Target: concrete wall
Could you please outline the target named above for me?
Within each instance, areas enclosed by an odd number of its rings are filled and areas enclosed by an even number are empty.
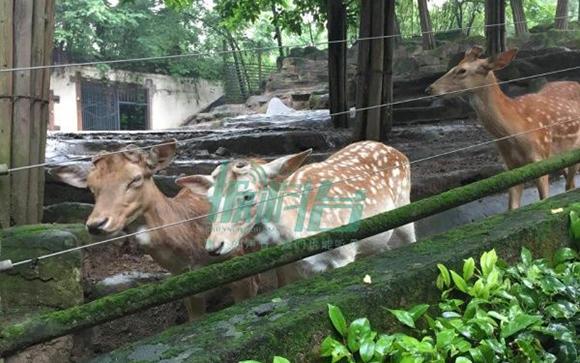
[[[76,72],[80,72],[82,78],[94,80],[107,80],[111,82],[116,82],[136,84],[145,87],[149,92],[150,106],[150,123],[151,129],[163,129],[179,127],[185,119],[201,111],[223,95],[222,83],[200,79],[196,80],[187,78],[179,78],[156,74],[130,72],[114,70],[102,72],[93,67],[72,67],[63,69],[55,69],[51,76],[51,89],[58,101],[53,104],[54,125],[59,127],[61,131],[78,131],[77,124],[77,95],[75,76]]]

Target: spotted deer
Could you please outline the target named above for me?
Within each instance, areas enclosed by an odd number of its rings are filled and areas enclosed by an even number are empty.
[[[175,140],[170,140],[145,152],[130,145],[119,153],[99,154],[94,157],[90,166],[81,165],[63,166],[51,170],[51,174],[61,181],[79,188],[89,188],[95,197],[95,205],[85,224],[89,232],[96,235],[117,235],[127,228],[143,232],[135,236],[138,244],[158,263],[173,274],[178,274],[204,266],[217,260],[208,254],[204,247],[204,243],[210,232],[210,225],[205,215],[210,211],[210,204],[205,195],[195,193],[187,189],[183,189],[173,198],[166,197],[158,188],[153,179],[154,174],[168,165],[174,157],[176,150]],[[256,294],[257,282],[255,278],[249,278],[230,285],[235,302]],[[205,313],[205,297],[201,294],[186,299],[185,303],[190,321]],[[192,221],[150,231],[145,230],[195,218],[200,218]]]
[[[458,94],[464,91],[470,95],[470,101],[485,129],[495,138],[501,138],[518,135],[495,142],[507,169],[513,169],[536,161],[545,160],[551,156],[580,146],[580,83],[569,81],[549,82],[539,92],[511,98],[504,94],[498,84],[494,72],[507,66],[516,57],[517,49],[512,49],[492,57],[480,59],[483,49],[479,47],[473,47],[465,53],[464,59],[447,73],[427,88],[426,92],[433,95],[443,95],[449,93]],[[523,184],[509,189],[509,210],[520,207]],[[537,180],[537,188],[541,200],[549,195],[549,175],[544,175]],[[568,168],[566,173],[566,190],[575,189],[574,177],[577,171],[577,164]]]
[[[235,160],[217,167],[210,176],[196,175],[178,179],[177,183],[196,192],[207,192],[214,211],[228,216],[221,219],[217,216],[212,225],[212,231],[206,243],[207,250],[214,255],[224,255],[245,245],[274,245],[315,234],[323,230],[340,226],[408,204],[410,200],[410,165],[405,155],[393,148],[380,143],[367,141],[349,145],[322,162],[301,166],[312,150],[279,158],[264,164],[247,159]],[[358,254],[366,254],[415,241],[414,224],[409,224],[397,229],[311,257],[277,271],[279,286],[308,276],[312,273],[343,266],[354,261]],[[274,181],[284,179],[281,185]],[[391,238],[394,233],[399,241]]]

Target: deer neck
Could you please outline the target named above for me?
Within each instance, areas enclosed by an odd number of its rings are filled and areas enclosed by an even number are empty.
[[[503,93],[498,84],[493,72],[490,72],[487,77],[488,86],[482,87],[474,90],[470,99],[470,103],[475,110],[479,120],[483,124],[484,128],[494,136],[498,138],[507,136],[518,132],[516,118],[519,116],[514,112],[513,100]]]

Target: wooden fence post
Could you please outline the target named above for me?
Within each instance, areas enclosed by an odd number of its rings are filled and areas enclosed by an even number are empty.
[[[44,159],[48,113],[49,81],[50,69],[29,70],[24,69],[19,71],[0,73],[0,164],[6,164],[12,168],[42,163]],[[23,68],[51,63],[53,29],[54,25],[54,0],[3,0],[0,4],[0,68]],[[10,176],[0,177],[0,227],[7,227],[11,224],[27,224],[38,223],[42,218],[44,175],[44,168],[34,168],[12,172]]]
[[[5,164],[10,167],[12,138],[12,80],[13,76],[12,72],[4,72],[0,74],[0,164]],[[13,41],[13,16],[14,0],[4,0],[0,2],[0,68],[9,68],[13,67],[13,53],[12,49]],[[10,224],[10,203],[11,199],[10,176],[0,176],[0,228],[7,228]]]

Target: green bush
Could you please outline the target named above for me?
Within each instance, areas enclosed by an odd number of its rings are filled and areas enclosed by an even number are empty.
[[[461,272],[456,272],[439,263],[436,284],[442,292],[440,302],[435,307],[425,304],[417,305],[407,310],[388,310],[403,326],[400,330],[408,333],[383,334],[373,330],[367,318],[359,318],[348,324],[339,307],[328,305],[329,317],[337,333],[335,337],[329,336],[321,343],[321,357],[327,357],[332,362],[395,362],[408,363],[431,362],[481,363],[504,362],[578,362],[580,315],[580,262],[575,251],[568,248],[559,250],[551,261],[544,259],[533,260],[530,252],[524,248],[521,253],[521,262],[511,267],[498,260],[495,250],[484,253],[479,260],[479,264],[472,258],[465,260]],[[284,362],[277,356],[273,362]]]

